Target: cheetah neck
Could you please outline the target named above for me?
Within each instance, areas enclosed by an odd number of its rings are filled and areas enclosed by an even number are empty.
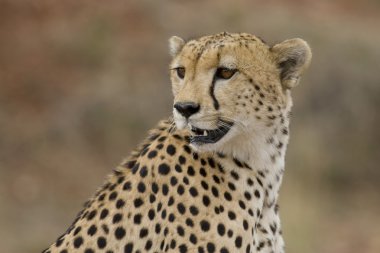
[[[239,161],[248,165],[251,171],[247,173],[248,178],[249,176],[259,177],[262,182],[267,193],[265,206],[273,206],[277,201],[278,192],[281,184],[285,166],[285,155],[287,146],[289,139],[289,118],[284,116],[271,126],[256,130],[251,131],[248,135],[244,135],[238,138],[224,148],[222,152],[228,156]],[[290,110],[285,110],[282,115],[289,115]]]

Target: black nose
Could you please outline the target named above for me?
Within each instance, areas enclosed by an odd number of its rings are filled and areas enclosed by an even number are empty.
[[[196,113],[200,110],[200,105],[192,102],[179,102],[175,104],[174,103],[174,107],[180,114],[186,118],[188,118],[192,115]]]

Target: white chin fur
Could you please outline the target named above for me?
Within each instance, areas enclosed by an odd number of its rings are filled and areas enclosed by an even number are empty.
[[[173,111],[174,121],[177,128],[178,129],[182,130],[183,129],[187,126],[187,121],[180,116],[175,109]]]

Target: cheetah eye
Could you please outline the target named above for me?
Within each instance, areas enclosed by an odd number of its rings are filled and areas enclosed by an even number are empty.
[[[185,75],[185,68],[183,67],[179,67],[175,68],[175,69],[177,73],[177,76],[181,79],[183,79]]]
[[[215,73],[215,77],[222,79],[225,79],[226,80],[231,78],[237,71],[237,69],[232,69],[221,67],[222,68],[218,68]]]

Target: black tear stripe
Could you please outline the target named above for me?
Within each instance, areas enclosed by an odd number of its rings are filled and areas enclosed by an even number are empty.
[[[219,108],[219,103],[215,96],[214,91],[216,79],[216,75],[214,75],[213,78],[212,83],[209,90],[211,98],[213,99],[213,103],[215,110],[218,110]]]
[[[214,74],[211,85],[209,91],[211,97],[213,101],[213,103],[215,110],[218,110],[220,106],[219,107],[219,103],[215,96],[214,92],[215,88],[215,84],[217,79],[215,74]],[[218,62],[219,64],[220,60],[220,50],[221,50],[219,46],[217,54]]]

